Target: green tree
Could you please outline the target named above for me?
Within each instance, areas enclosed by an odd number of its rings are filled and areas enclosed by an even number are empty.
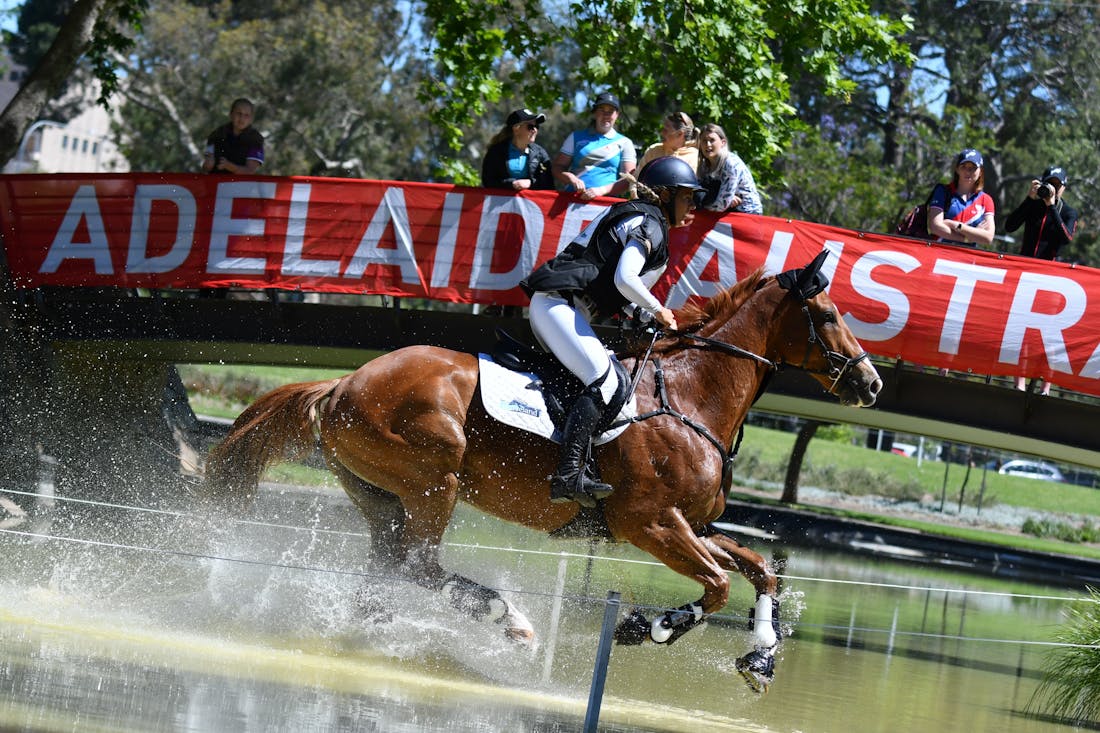
[[[667,0],[575,0],[565,9],[540,3],[503,0],[425,0],[424,11],[432,41],[433,74],[423,83],[421,95],[452,152],[461,149],[464,127],[486,111],[486,103],[505,98],[526,99],[542,107],[558,101],[570,108],[579,91],[616,87],[635,115],[622,126],[626,133],[643,140],[655,134],[657,119],[671,107],[683,109],[701,120],[725,124],[732,146],[751,164],[764,168],[784,148],[795,127],[795,111],[790,102],[790,78],[795,77],[824,95],[847,95],[856,86],[842,75],[844,59],[855,56],[870,64],[909,58],[898,37],[908,26],[908,19],[873,13],[863,0],[828,0],[811,4],[799,2],[772,3],[717,0],[707,3],[686,3]],[[575,45],[580,63],[558,78],[539,62],[541,48]],[[497,72],[505,63],[515,70],[503,76]]]
[[[915,63],[868,63],[867,58],[847,58],[841,74],[856,87],[847,98],[826,97],[798,81],[792,85],[792,103],[806,129],[777,162],[784,178],[774,194],[772,213],[879,231],[890,231],[902,213],[926,198],[934,183],[948,179],[954,155],[966,145],[980,148],[986,157],[986,188],[997,202],[999,224],[1023,197],[1027,182],[1049,164],[1062,164],[1073,172],[1068,198],[1083,214],[1077,237],[1068,254],[1071,259],[1100,264],[1093,233],[1089,231],[1088,214],[1098,201],[1095,171],[1100,167],[1095,143],[1100,68],[1095,61],[1100,45],[1091,30],[1095,23],[1094,9],[1065,4],[1010,4],[937,0],[878,0],[874,10],[892,17],[908,15],[916,20],[900,39],[911,48]],[[1016,252],[1017,244],[1000,240],[996,247]]]
[[[412,52],[409,19],[383,0],[356,0],[335,4],[309,0],[285,0],[269,7],[262,3],[166,3],[155,6],[148,15],[135,53],[123,60],[128,76],[121,126],[130,163],[137,170],[197,170],[208,133],[226,121],[232,99],[247,96],[257,104],[256,128],[265,134],[266,173],[289,175],[336,175],[388,179],[427,179],[432,143],[414,92],[421,64]]]
[[[22,54],[26,60],[37,60],[22,86],[0,115],[0,160],[10,160],[18,150],[23,133],[58,94],[82,58],[88,64],[99,83],[101,103],[105,104],[118,87],[118,80],[110,57],[128,48],[133,43],[123,32],[129,29],[140,28],[140,22],[147,0],[75,0],[68,4],[68,10],[45,51],[41,51],[46,33],[43,22],[34,23],[34,42],[27,38]]]

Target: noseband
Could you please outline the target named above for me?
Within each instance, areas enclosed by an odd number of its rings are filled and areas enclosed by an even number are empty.
[[[825,375],[833,380],[828,391],[834,394],[837,386],[853,367],[870,358],[868,353],[864,351],[854,357],[847,357],[840,353],[829,349],[817,334],[808,306],[808,301],[803,298],[801,309],[807,320],[809,334],[805,353],[802,363],[798,368],[808,373]],[[814,344],[818,345],[829,365],[827,370],[812,370],[805,366],[810,358],[811,349]]]

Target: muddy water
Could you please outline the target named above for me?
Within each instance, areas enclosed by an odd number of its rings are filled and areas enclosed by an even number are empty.
[[[587,542],[554,542],[467,512],[447,536],[446,564],[505,592],[531,618],[541,642],[533,651],[518,651],[495,630],[458,617],[432,594],[371,572],[361,525],[343,497],[299,491],[267,491],[252,522],[61,503],[33,521],[0,534],[0,730],[84,731],[578,731],[582,726],[606,591],[613,589],[643,608],[677,606],[698,596],[698,588],[629,548],[600,546],[589,560]],[[737,580],[727,611],[671,646],[616,647],[611,655],[600,731],[996,731],[1006,733],[1073,729],[1024,715],[1047,639],[1060,623],[1068,592],[886,562],[793,550],[749,538],[761,551],[785,561],[784,618],[790,637],[784,641],[772,690],[766,697],[749,693],[733,670],[733,660],[751,646],[743,615],[752,601],[751,587]],[[383,622],[364,620],[351,598],[363,587],[387,611]]]

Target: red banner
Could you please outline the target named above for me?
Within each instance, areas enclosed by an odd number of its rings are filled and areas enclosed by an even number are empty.
[[[132,174],[112,175],[0,175],[4,244],[15,285],[24,289],[44,285],[164,288],[237,287],[380,294],[471,303],[526,304],[517,281],[561,249],[614,200],[582,202],[569,195],[546,192],[511,192],[436,184],[335,179]],[[850,326],[870,353],[981,374],[1041,376],[1066,387],[1100,396],[1100,270],[795,221],[737,214],[717,218],[700,214],[691,227],[674,231],[671,263],[656,292],[673,309],[693,296],[708,297],[763,265],[769,274],[804,265],[824,247],[837,254],[826,263],[831,295]]]

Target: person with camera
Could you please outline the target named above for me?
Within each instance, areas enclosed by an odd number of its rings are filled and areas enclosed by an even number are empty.
[[[1032,180],[1027,196],[1008,216],[1005,225],[1006,232],[1014,232],[1023,224],[1024,232],[1019,255],[1048,260],[1055,260],[1060,250],[1073,239],[1077,221],[1077,212],[1063,201],[1062,196],[1068,182],[1068,177],[1063,167],[1051,166],[1044,171],[1040,178]],[[1029,389],[1025,377],[1016,377],[1016,389],[1023,391]],[[1043,380],[1041,395],[1048,395],[1051,385],[1049,381]]]
[[[1014,232],[1023,224],[1024,232],[1019,255],[1048,260],[1056,259],[1060,250],[1072,240],[1077,222],[1077,212],[1063,201],[1062,196],[1069,180],[1063,167],[1053,166],[1046,169],[1040,178],[1032,180],[1027,196],[1008,216],[1005,225],[1006,232]]]

